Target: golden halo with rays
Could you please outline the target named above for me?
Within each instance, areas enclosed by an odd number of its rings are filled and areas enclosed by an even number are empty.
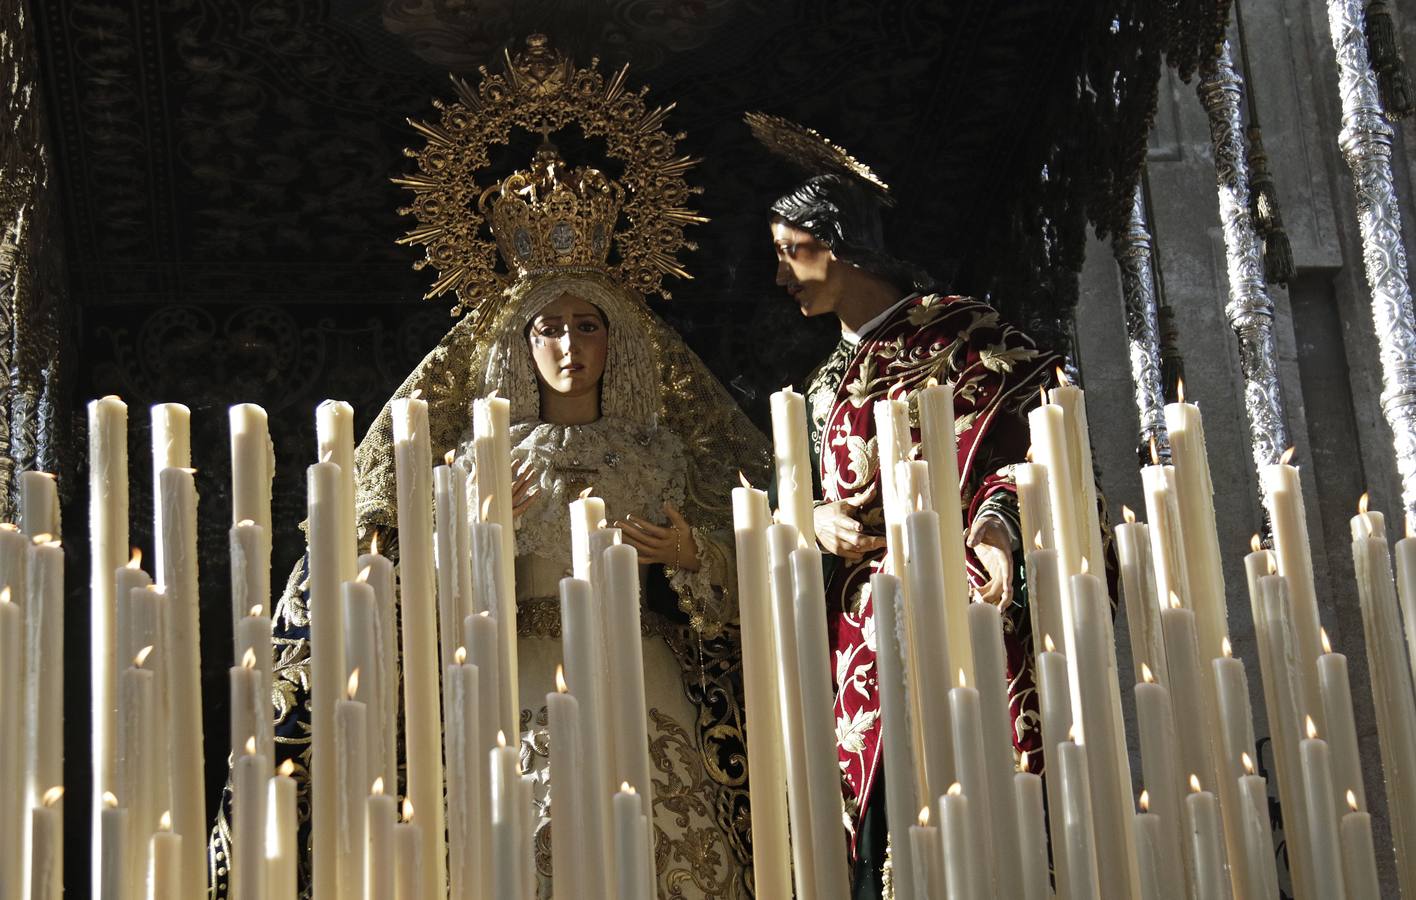
[[[757,140],[770,152],[811,175],[838,174],[859,181],[875,191],[886,205],[893,207],[895,202],[888,185],[865,164],[859,161],[843,148],[815,130],[779,116],[756,112],[749,112],[744,115],[744,120]]]
[[[398,210],[418,221],[397,243],[425,246],[425,256],[414,265],[417,270],[431,265],[439,274],[424,299],[455,294],[454,317],[470,311],[485,321],[483,302],[500,298],[515,276],[498,267],[498,251],[477,201],[486,189],[475,177],[489,165],[488,146],[508,143],[515,129],[548,134],[578,123],[585,137],[603,139],[606,155],[624,165],[619,182],[627,192],[614,242],[619,260],[607,267],[610,274],[633,293],[671,295],[662,289],[663,275],[691,278],[675,258],[680,249],[697,249],[683,237],[683,226],[708,221],[685,204],[702,189],[690,186],[683,177],[699,160],[675,152],[683,134],[665,131],[664,122],[673,105],[651,108],[645,102],[648,86],[633,90],[626,88],[627,64],[609,77],[599,71],[597,57],[582,69],[541,35],[532,34],[520,52],[504,51],[503,72],[493,73],[483,66],[479,85],[453,76],[454,102],[434,101],[438,120],[408,122],[426,141],[424,148],[404,150],[416,163],[417,171],[391,180],[415,193],[413,204]]]

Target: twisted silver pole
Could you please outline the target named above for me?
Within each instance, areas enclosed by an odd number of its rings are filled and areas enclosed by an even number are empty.
[[[1208,115],[1214,153],[1220,217],[1225,242],[1229,293],[1225,314],[1238,339],[1252,454],[1256,469],[1277,461],[1289,442],[1278,376],[1275,345],[1272,331],[1273,305],[1263,280],[1262,245],[1251,215],[1249,175],[1244,144],[1244,123],[1240,111],[1243,81],[1234,69],[1228,40],[1219,45],[1216,55],[1202,66],[1197,92]]]
[[[1165,426],[1155,269],[1152,240],[1144,203],[1143,188],[1138,178],[1125,228],[1113,238],[1112,249],[1121,274],[1129,359],[1137,409],[1139,414],[1138,457],[1144,465],[1150,461],[1151,441],[1163,460],[1169,457],[1168,433]]]
[[[1336,54],[1343,116],[1339,143],[1353,175],[1366,276],[1372,294],[1371,305],[1382,370],[1381,408],[1393,435],[1407,529],[1416,528],[1416,323],[1408,278],[1400,216],[1391,167],[1392,130],[1383,116],[1376,80],[1368,55],[1363,6],[1358,0],[1330,0],[1327,4],[1331,37]]]

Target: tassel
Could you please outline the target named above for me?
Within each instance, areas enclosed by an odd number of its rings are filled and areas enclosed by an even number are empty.
[[[1394,120],[1402,119],[1413,111],[1412,90],[1390,5],[1386,0],[1373,0],[1366,6],[1366,32],[1372,67],[1376,71],[1379,91],[1388,117]]]
[[[1286,285],[1295,277],[1296,271],[1290,241],[1281,223],[1264,235],[1263,253],[1266,282],[1270,283]]]
[[[1250,170],[1250,203],[1256,229],[1263,238],[1265,281],[1269,283],[1287,284],[1295,274],[1291,245],[1284,228],[1274,181],[1270,175],[1260,127],[1255,124],[1248,129],[1248,158]]]

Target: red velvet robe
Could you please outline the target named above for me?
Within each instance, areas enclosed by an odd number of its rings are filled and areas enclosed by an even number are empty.
[[[874,401],[890,396],[911,399],[912,436],[918,453],[919,432],[914,395],[932,379],[954,383],[960,477],[966,529],[984,508],[999,514],[1017,530],[1016,495],[1011,466],[1024,460],[1029,441],[1024,412],[1038,402],[1038,388],[1048,382],[1060,359],[1037,348],[1029,337],[1001,320],[988,305],[966,297],[926,295],[909,298],[853,347],[845,341],[812,376],[807,389],[813,451],[819,459],[820,496],[825,502],[841,500],[875,488],[875,494],[859,511],[867,533],[883,534],[873,413]],[[880,761],[879,699],[876,678],[873,610],[868,578],[883,566],[884,550],[853,564],[839,561],[828,581],[829,629],[835,666],[837,738],[849,816],[855,826],[866,806]],[[1005,644],[1015,748],[1036,751],[1039,743],[1039,716],[1033,682],[1030,625],[1021,577],[1021,553],[1015,553],[1015,600],[1004,612]],[[968,573],[975,587],[987,581],[986,572],[970,552]]]

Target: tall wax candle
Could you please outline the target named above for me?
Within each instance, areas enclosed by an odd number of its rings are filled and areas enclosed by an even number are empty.
[[[1141,467],[1141,472],[1151,544],[1151,552],[1157,595],[1166,599],[1172,592],[1182,597],[1189,597],[1189,588],[1184,561],[1185,539],[1178,510],[1176,482],[1173,466],[1156,465]]]
[[[1051,504],[1048,492],[1048,471],[1045,465],[1029,462],[1015,465],[1014,470],[1017,489],[1024,546],[1050,550],[1054,545]]]
[[[1355,797],[1349,803],[1350,811],[1343,815],[1340,825],[1340,835],[1342,854],[1344,883],[1348,897],[1354,900],[1378,900],[1381,896],[1381,890],[1376,871],[1370,814],[1358,810]]]
[[[154,509],[154,535],[159,537],[155,544],[155,556],[154,577],[159,586],[166,586],[165,549],[161,540],[165,513],[161,485],[161,471],[167,468],[191,468],[190,410],[186,406],[176,403],[159,403],[150,407],[152,476]],[[176,828],[180,834],[180,823]]]
[[[1160,855],[1164,846],[1161,827],[1161,819],[1157,814],[1146,812],[1143,804],[1142,811],[1136,813],[1133,819],[1133,831],[1138,854],[1138,866],[1142,891],[1141,897],[1150,898],[1172,897],[1166,891],[1174,886],[1166,883],[1160,873]],[[1143,790],[1142,795],[1143,801],[1146,795]]]
[[[38,471],[19,472],[21,501],[20,528],[23,533],[31,538],[47,534],[57,539],[61,536],[60,513],[56,479],[53,473]]]
[[[477,508],[481,522],[497,526],[496,530],[471,534],[474,567],[496,574],[497,588],[493,615],[501,631],[499,680],[502,702],[502,720],[510,735],[517,730],[520,710],[518,688],[516,601],[514,582],[514,562],[516,555],[512,497],[510,426],[510,400],[493,395],[473,402],[474,459],[476,466]],[[487,542],[499,537],[499,546],[493,554]]]
[[[826,608],[821,553],[814,549],[798,549],[791,554],[791,573],[795,588],[794,617],[798,655],[797,677],[800,687],[803,734],[806,745],[806,771],[811,808],[811,828],[816,870],[816,896],[824,900],[844,900],[848,892],[845,833],[841,826],[843,812],[837,761],[831,667],[827,655]]]
[[[1019,867],[1021,871],[1022,893],[1018,896],[1024,900],[1048,900],[1051,896],[1049,877],[1047,837],[1045,827],[1042,777],[1026,770],[1028,755],[1024,752],[1022,760],[1022,770],[1013,775],[1013,808],[1018,827],[1017,839]]]
[[[1171,606],[1160,611],[1170,677],[1169,688],[1176,721],[1192,725],[1178,730],[1179,770],[1186,775],[1194,772],[1203,784],[1215,785],[1217,781],[1212,744],[1215,737],[1208,727],[1192,727],[1208,723],[1208,700],[1198,656],[1194,612],[1178,605],[1179,597],[1171,595]]]
[[[886,811],[891,838],[893,882],[897,900],[914,900],[928,896],[925,887],[917,884],[917,871],[921,866],[914,858],[916,852],[915,841],[906,838],[914,829],[908,810],[921,799],[912,752],[913,745],[902,642],[903,628],[899,579],[886,573],[872,575],[871,586],[873,612],[876,629],[876,660],[882,735],[882,763],[885,775]]]
[[[944,860],[944,877],[947,897],[951,900],[984,900],[989,896],[976,863],[979,832],[974,822],[973,812],[974,806],[956,781],[937,801],[940,815]]]
[[[1221,656],[1209,661],[1210,682],[1213,686],[1215,700],[1210,716],[1220,724],[1212,740],[1219,790],[1220,810],[1231,882],[1235,893],[1245,897],[1252,893],[1245,868],[1238,864],[1244,853],[1242,800],[1239,794],[1239,780],[1244,773],[1241,760],[1246,754],[1252,757],[1256,750],[1246,672],[1243,661],[1233,656],[1228,636],[1221,638]]]
[[[1156,816],[1160,833],[1155,857],[1163,885],[1184,895],[1193,865],[1188,863],[1190,846],[1182,837],[1183,784],[1176,761],[1177,731],[1169,690],[1163,685],[1155,682],[1148,666],[1142,665],[1143,681],[1136,684],[1134,692],[1142,769],[1148,797],[1148,812]]]
[[[1325,629],[1321,634],[1324,653],[1318,659],[1320,690],[1325,719],[1329,729],[1327,739],[1331,756],[1331,771],[1334,788],[1334,809],[1345,808],[1344,797],[1351,791],[1361,811],[1366,809],[1365,788],[1352,703],[1352,696],[1345,655],[1332,652]]]
[[[114,395],[89,402],[88,414],[90,593],[90,619],[91,769],[93,773],[90,815],[90,894],[97,893],[101,845],[100,819],[102,793],[114,787],[115,765],[116,700],[118,656],[114,653],[116,608],[114,574],[129,558],[129,494],[127,438],[127,405]]]
[[[390,767],[385,759],[385,734],[392,727],[385,717],[396,713],[396,707],[391,711],[385,704],[386,694],[384,680],[390,673],[379,655],[377,602],[374,590],[366,581],[358,580],[341,584],[342,613],[344,625],[343,646],[345,664],[351,671],[359,671],[356,695],[352,698],[366,704],[366,745],[365,756],[368,780],[385,775]]]
[[[1316,659],[1320,655],[1319,618],[1305,510],[1298,469],[1286,462],[1265,466],[1260,474],[1271,525],[1278,572],[1287,579],[1293,633],[1297,641],[1299,668],[1302,677],[1301,708],[1313,715],[1320,730],[1326,731],[1321,716]]]
[[[270,581],[270,532],[247,519],[233,525],[228,533],[228,540],[231,575],[231,604],[233,636],[238,633],[241,619],[253,608],[271,609],[272,599]],[[239,660],[240,652],[239,646],[235,655]]]
[[[1073,723],[1068,674],[1068,664],[1064,654],[1056,650],[1051,635],[1045,635],[1043,639],[1045,649],[1037,658],[1037,686],[1039,695],[1043,746],[1050,750],[1073,732]],[[1068,854],[1059,850],[1067,846],[1065,824],[1062,815],[1051,815],[1048,819],[1053,861],[1056,871],[1057,897],[1061,900],[1069,900],[1071,887],[1068,869]],[[1064,808],[1061,780],[1057,776],[1054,755],[1044,750],[1044,762],[1049,768],[1045,784],[1049,808],[1056,810]]]
[[[887,553],[885,562],[887,571],[903,578],[905,574],[902,564],[902,531],[905,514],[912,508],[906,484],[900,478],[908,468],[901,465],[908,460],[912,446],[907,403],[903,400],[884,399],[874,402],[873,413],[876,435],[876,453],[879,469],[880,494],[886,532]],[[907,599],[911,590],[909,583],[904,583]]]
[[[487,611],[466,617],[464,624],[464,645],[468,651],[468,663],[477,668],[479,698],[477,703],[478,727],[477,759],[484,762],[497,744],[497,735],[501,731],[498,638],[498,625]],[[477,782],[482,821],[479,831],[480,857],[483,862],[479,869],[480,898],[492,897],[492,874],[491,870],[492,838],[488,817],[492,808],[488,770],[485,764],[481,764]]]
[[[1221,900],[1229,896],[1226,885],[1217,802],[1213,793],[1202,790],[1198,778],[1191,774],[1190,781],[1191,792],[1185,798],[1185,821],[1194,867],[1192,896],[1197,900]]]
[[[312,869],[312,896],[317,900],[334,900],[338,895],[337,857],[338,809],[337,755],[335,745],[335,709],[344,688],[347,671],[343,657],[343,630],[339,591],[339,469],[335,463],[319,463],[307,468],[308,550],[308,582],[311,671],[311,743],[310,802]],[[409,565],[404,566],[404,578],[410,578]],[[405,614],[405,622],[417,614]]]
[[[382,777],[376,777],[367,800],[367,823],[368,845],[366,857],[366,870],[367,900],[395,900],[396,892],[395,882],[394,835],[396,816],[396,799],[386,794]],[[474,894],[474,897],[487,896]]]
[[[271,704],[270,694],[262,694],[263,681],[256,665],[255,651],[249,649],[243,653],[238,665],[229,668],[230,753],[233,759],[239,759],[248,740],[254,741],[258,749],[267,742],[261,726],[265,711]]]
[[[26,809],[38,806],[44,789],[64,781],[63,723],[64,719],[64,552],[58,540],[46,540],[47,534],[35,535],[28,550],[25,625],[26,636],[25,714],[28,725],[25,730],[24,794]],[[54,815],[62,818],[62,807],[55,808]],[[44,481],[52,486],[53,480],[45,477]]]
[[[753,788],[749,797],[754,855],[754,884],[757,896],[790,896],[791,887],[790,857],[786,797],[786,769],[774,652],[774,625],[771,613],[768,562],[767,529],[771,522],[767,493],[745,485],[732,491],[740,619],[748,765],[753,774]],[[905,893],[898,900],[913,900],[913,893]]]
[[[583,776],[580,748],[583,730],[579,707],[575,697],[568,693],[561,669],[557,668],[557,690],[546,695],[549,725],[550,769],[555,782],[551,789],[552,857],[553,884],[559,885],[562,893],[573,890],[580,896],[602,896],[598,884],[591,884],[588,877],[583,840],[587,830],[584,818],[584,796],[588,786]]]
[[[443,669],[453,664],[452,656],[459,644],[463,619],[458,548],[458,515],[461,505],[456,498],[464,491],[458,480],[460,472],[451,465],[452,451],[448,452],[448,464],[436,466],[433,471],[434,491],[434,552],[436,580],[440,660]]]
[[[426,895],[422,877],[426,869],[423,859],[425,854],[420,824],[413,822],[414,807],[411,800],[404,798],[402,820],[393,826],[393,851],[395,863],[395,900],[419,900]]]
[[[338,486],[338,555],[339,577],[341,581],[352,580],[356,575],[357,539],[355,512],[355,473],[353,423],[354,413],[351,405],[346,402],[326,399],[316,407],[316,423],[318,462],[331,462],[339,467]]]
[[[337,837],[336,844],[336,866],[339,897],[359,897],[365,890],[366,815],[367,795],[364,785],[369,783],[367,752],[367,706],[354,698],[358,693],[359,673],[356,668],[350,673],[344,696],[335,703],[334,720]]]
[[[429,899],[446,894],[446,866],[442,760],[441,751],[433,561],[431,460],[427,402],[414,398],[399,398],[392,403],[400,551],[401,616],[403,625],[403,660],[408,782],[409,796],[418,812],[423,845],[420,860],[422,890]],[[503,641],[502,653],[513,652]]]
[[[613,884],[612,851],[608,843],[614,832],[609,798],[613,792],[606,777],[611,767],[611,725],[608,710],[609,678],[596,644],[601,632],[601,611],[594,603],[589,583],[583,579],[567,578],[560,581],[562,644],[567,682],[577,701],[584,721],[602,723],[602,727],[587,728],[582,735],[580,750],[588,785],[583,816],[588,825],[585,835],[585,857],[591,869],[586,876],[597,896],[610,896]]]
[[[779,705],[782,712],[785,755],[787,762],[788,803],[793,872],[796,894],[800,897],[815,897],[815,854],[810,824],[812,819],[806,764],[807,748],[802,706],[802,691],[798,676],[798,652],[794,608],[794,589],[791,554],[798,547],[799,535],[793,525],[777,524],[768,527],[769,568],[779,691]]]
[[[803,546],[814,547],[816,543],[813,512],[813,475],[807,441],[807,416],[804,396],[789,388],[771,394],[770,407],[780,521],[795,528]]]
[[[207,831],[203,730],[195,724],[202,722],[200,638],[197,560],[197,502],[192,469],[164,468],[159,475],[159,492],[163,509],[162,530],[159,541],[167,604],[164,617],[169,683],[171,728],[170,735],[173,828],[181,835],[194,837],[183,844],[182,885],[188,896],[196,896],[205,889],[208,874],[204,841],[195,838]],[[177,723],[191,723],[191,727],[177,727]]]
[[[955,674],[962,667],[953,656],[955,642],[948,639],[950,626],[943,585],[946,575],[942,568],[939,552],[938,515],[932,511],[909,512],[905,519],[903,555],[905,563],[902,578],[907,587],[909,619],[906,624],[909,639],[906,645],[906,680],[912,678],[918,689],[906,694],[913,699],[911,713],[918,725],[917,739],[923,750],[923,797],[937,797],[946,786],[957,780],[955,752],[951,736],[951,708],[933,699],[947,697]],[[968,639],[968,621],[964,619],[963,638]]]
[[[158,831],[153,834],[150,845],[150,872],[151,900],[179,900],[181,896],[181,869],[183,840],[182,835],[173,833],[170,813],[164,812]]]
[[[1309,837],[1307,851],[1311,854],[1312,864],[1311,869],[1315,896],[1335,900],[1342,900],[1346,897],[1343,880],[1337,810],[1334,804],[1329,746],[1326,741],[1318,738],[1311,715],[1305,719],[1307,737],[1300,743],[1300,754]]]
[[[478,667],[468,663],[465,646],[454,649],[453,662],[447,669],[445,679],[446,689],[445,736],[446,746],[449,849],[449,881],[452,898],[486,897],[485,887],[482,883],[484,862],[483,853],[485,824],[488,810],[484,802],[487,792],[483,784],[487,771],[481,733],[482,717],[479,707],[481,696]],[[561,780],[560,769],[554,768],[558,785]]]
[[[960,684],[949,691],[948,700],[958,782],[965,796],[975,800],[971,805],[973,836],[972,859],[967,863],[975,870],[974,879],[984,896],[1018,896],[1003,892],[998,872],[1000,848],[996,846],[994,816],[1002,811],[992,806],[984,740],[984,725],[980,711],[979,691],[963,684],[963,673],[959,672]]]
[[[1102,557],[1101,533],[1094,472],[1084,391],[1079,387],[1068,383],[1064,373],[1058,370],[1060,384],[1048,391],[1048,400],[1062,409],[1067,445],[1067,460],[1071,468],[1070,482],[1077,492],[1073,504],[1084,556],[1098,566]]]
[[[63,788],[55,785],[45,792],[40,803],[32,809],[32,837],[30,863],[31,890],[28,896],[33,900],[62,900],[63,890],[63,842],[61,804]]]
[[[141,854],[146,851],[149,837],[157,826],[156,783],[167,775],[167,763],[159,758],[159,747],[156,743],[155,723],[160,714],[154,672],[144,667],[150,658],[150,648],[144,648],[121,675],[119,687],[118,745],[118,784],[123,795],[133,798],[129,803],[127,845],[130,856],[128,866],[130,878],[129,892],[140,889],[144,860]]]
[[[1068,856],[1068,875],[1067,896],[1075,900],[1097,900],[1100,896],[1096,839],[1093,823],[1087,748],[1070,740],[1056,743],[1053,764],[1055,773],[1061,784],[1063,833],[1062,852]],[[1135,880],[1139,883],[1138,870]]]
[[[296,854],[297,840],[296,785],[292,775],[295,765],[288,758],[268,781],[267,800],[267,822],[265,832],[265,859],[269,900],[295,900],[297,863]]]
[[[505,736],[499,732],[497,747],[492,750],[489,758],[492,807],[491,812],[491,824],[493,851],[491,863],[494,881],[493,898],[524,898],[523,869],[520,858],[519,817],[516,804],[520,778],[516,746],[506,747]]]
[[[24,718],[25,622],[24,609],[8,588],[0,589],[0,710],[4,710],[0,734],[0,889],[0,893],[18,895],[22,889],[24,851],[21,826],[25,814],[24,777]]]
[[[950,634],[951,664],[956,668],[963,668],[974,684],[978,683],[971,653],[966,615],[970,602],[964,538],[965,529],[961,500],[953,389],[950,384],[930,384],[919,391],[916,398],[923,454],[927,461],[932,507],[939,516],[940,551],[945,575],[943,601]]]
[[[101,813],[101,855],[99,900],[125,900],[128,882],[126,841],[127,823],[127,810],[119,806],[116,796],[107,791],[104,796],[104,807]]]
[[[1116,526],[1114,530],[1118,560],[1120,565],[1120,586],[1124,600],[1134,671],[1140,672],[1142,665],[1147,665],[1162,683],[1168,683],[1168,670],[1165,664],[1165,654],[1160,622],[1160,604],[1152,558],[1150,528],[1146,523],[1137,523],[1130,508],[1122,506],[1124,523]]]
[[[1062,639],[1064,634],[1063,615],[1063,596],[1058,564],[1058,551],[1054,549],[1034,549],[1026,554],[1029,597],[1028,601],[1034,629],[1033,642],[1035,656],[1045,652],[1044,638],[1054,635],[1054,641]]]
[[[1244,882],[1247,892],[1244,896],[1258,900],[1278,900],[1279,894],[1266,779],[1254,773],[1252,758],[1245,754],[1242,763],[1246,773],[1239,780],[1240,815],[1243,825],[1244,852],[1241,861],[1231,860],[1231,865],[1242,865],[1245,870]]]
[[[267,820],[268,785],[270,761],[256,752],[256,744],[252,738],[235,759],[233,765],[233,802],[231,880],[231,895],[234,900],[264,900],[269,896],[264,838]]]
[[[645,849],[646,844],[641,833],[642,802],[631,785],[624,783],[613,799],[613,817],[615,825],[616,867],[618,874],[615,896],[621,900],[649,900],[643,873],[648,865]]]
[[[232,524],[246,520],[263,529],[267,535],[271,534],[272,521],[271,516],[272,482],[274,474],[274,449],[269,435],[268,416],[263,408],[254,404],[244,403],[231,406],[228,411],[232,481]]]
[[[614,694],[611,706],[612,726],[616,746],[614,773],[616,780],[637,784],[644,815],[652,818],[652,767],[649,751],[648,715],[641,631],[639,568],[636,548],[627,544],[616,544],[604,550],[602,560],[607,576],[608,595],[604,599],[606,614],[607,657]]]
[[[975,603],[967,609],[967,622],[970,632],[977,679],[974,683],[978,692],[985,775],[990,809],[989,818],[992,829],[992,845],[995,849],[995,882],[998,893],[1006,896],[1021,897],[1024,893],[1021,867],[1001,864],[1003,848],[1015,845],[1018,837],[1019,824],[1013,802],[1013,727],[1010,713],[1002,618],[998,608],[991,603]]]
[[[909,826],[908,839],[910,850],[908,855],[899,853],[900,842],[892,844],[892,873],[899,872],[891,878],[897,900],[905,900],[905,897],[936,898],[942,899],[944,895],[942,842],[937,827],[929,825],[931,807],[925,806],[920,810],[916,825]],[[911,891],[907,896],[900,893],[901,880],[911,885]],[[899,878],[906,872],[906,863],[910,863],[908,879]]]
[[[390,560],[378,552],[378,540],[376,532],[371,539],[370,552],[359,557],[357,564],[359,573],[356,577],[372,588],[375,608],[373,641],[375,662],[369,665],[359,664],[362,671],[378,684],[378,693],[365,698],[370,707],[371,728],[378,727],[382,752],[370,757],[371,770],[384,777],[386,785],[397,785],[396,747],[398,724],[398,642],[395,621],[395,595],[393,566]]]

